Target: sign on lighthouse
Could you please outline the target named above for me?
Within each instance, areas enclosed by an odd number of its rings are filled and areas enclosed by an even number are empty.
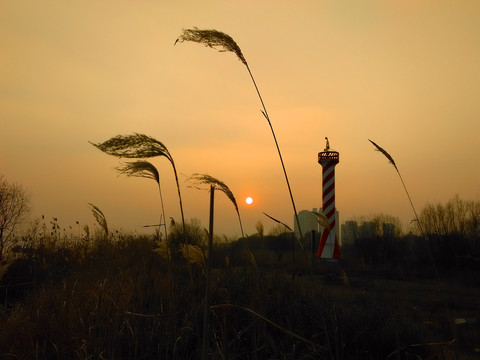
[[[318,162],[322,167],[322,204],[323,214],[327,219],[329,224],[328,228],[324,228],[321,236],[318,250],[317,257],[328,259],[336,259],[340,258],[340,252],[337,237],[336,229],[335,186],[335,167],[339,162],[339,153],[330,148],[328,139],[326,136],[326,146],[323,152],[318,153]]]

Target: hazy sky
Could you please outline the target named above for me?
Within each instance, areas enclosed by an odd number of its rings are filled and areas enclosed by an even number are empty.
[[[232,36],[244,53],[265,101],[282,152],[298,210],[321,206],[321,167],[317,162],[317,153],[325,148],[325,135],[341,157],[336,169],[336,206],[343,221],[356,216],[384,213],[399,217],[406,225],[414,215],[398,176],[388,161],[367,142],[370,137],[394,157],[418,210],[428,202],[444,202],[458,194],[462,199],[480,200],[480,1],[355,1],[118,1],[4,1],[0,2],[0,171],[8,180],[22,185],[32,193],[33,216],[57,217],[62,227],[74,226],[75,222],[92,225],[95,221],[86,203],[94,203],[104,212],[111,228],[139,231],[141,225],[157,223],[161,209],[155,181],[118,176],[114,169],[121,161],[97,150],[88,141],[101,142],[115,135],[137,132],[155,137],[168,147],[179,171],[186,219],[197,218],[208,227],[209,192],[188,188],[184,179],[194,173],[207,173],[225,182],[236,196],[246,233],[252,234],[259,219],[267,229],[276,224],[262,215],[262,211],[293,226],[293,211],[271,132],[260,111],[261,105],[245,67],[233,53],[221,53],[194,43],[173,44],[184,28],[214,28]],[[181,218],[171,165],[163,158],[150,159],[159,169],[167,217]],[[215,226],[218,233],[241,234],[234,208],[222,193],[216,193]],[[246,196],[253,196],[254,204],[246,206]]]

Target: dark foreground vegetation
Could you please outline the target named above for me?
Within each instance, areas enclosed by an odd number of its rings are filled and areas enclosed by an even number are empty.
[[[281,234],[274,236],[255,236],[232,242],[217,243],[213,251],[213,267],[211,283],[209,359],[474,359],[479,347],[480,325],[474,321],[479,316],[480,282],[478,262],[458,263],[454,268],[440,267],[441,279],[436,278],[428,258],[398,258],[395,263],[388,261],[369,263],[352,247],[344,249],[344,259],[335,263],[321,262],[297,248],[293,259],[291,235]],[[181,247],[178,228],[172,228],[167,247],[155,237],[99,234],[75,240],[41,236],[26,238],[13,249],[9,261],[0,267],[0,359],[197,359],[201,358],[205,282],[204,233],[191,224],[187,228],[189,247]]]

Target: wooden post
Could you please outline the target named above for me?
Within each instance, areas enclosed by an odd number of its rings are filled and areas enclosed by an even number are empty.
[[[214,208],[214,193],[215,187],[211,184],[210,191],[210,203],[209,226],[208,253],[206,275],[206,279],[204,311],[203,327],[202,350],[202,360],[207,360],[209,351],[209,333],[210,323],[209,318],[210,296],[210,285],[211,269],[212,259],[213,237],[213,230]]]

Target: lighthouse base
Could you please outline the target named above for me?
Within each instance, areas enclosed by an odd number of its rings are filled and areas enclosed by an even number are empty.
[[[325,228],[320,239],[320,242],[317,254],[317,257],[323,259],[340,259],[340,251],[335,231],[330,231]]]

